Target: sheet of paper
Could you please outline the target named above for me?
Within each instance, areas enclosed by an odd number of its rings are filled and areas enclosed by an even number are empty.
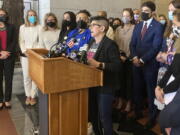
[[[176,94],[176,92],[170,92],[172,93],[165,94],[164,97],[165,104],[168,105],[174,98]]]
[[[175,77],[172,75],[171,75],[166,85],[167,85],[173,81],[174,81]]]
[[[158,110],[163,110],[165,106],[165,104],[163,104],[156,99],[154,99],[154,103],[157,107]]]

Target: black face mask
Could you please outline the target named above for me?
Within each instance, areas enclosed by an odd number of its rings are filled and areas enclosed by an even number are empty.
[[[8,17],[6,16],[0,16],[0,22],[6,23],[8,21]]]
[[[113,25],[113,22],[109,22],[109,24],[112,28]]]
[[[112,26],[113,30],[116,30],[120,25],[117,24]]]
[[[69,27],[71,25],[71,21],[65,20],[62,21],[62,26],[65,27]]]
[[[142,12],[141,15],[142,20],[147,21],[149,18],[150,20],[149,13]]]
[[[81,20],[80,19],[77,23],[77,28],[80,29],[86,29],[87,27],[87,23],[85,21]]]
[[[56,23],[54,22],[47,22],[47,26],[52,27],[52,28],[56,26]]]

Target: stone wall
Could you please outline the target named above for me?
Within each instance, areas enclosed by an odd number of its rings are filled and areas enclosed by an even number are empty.
[[[62,18],[62,16],[64,12],[69,10],[72,11],[77,12],[81,9],[86,9],[90,11],[92,15],[96,15],[97,11],[102,10],[108,11],[107,12],[109,17],[113,16],[114,17],[121,17],[121,12],[123,8],[128,8],[130,7],[134,9],[135,8],[139,8],[140,6],[141,0],[39,0],[40,8],[40,15],[41,21],[44,15],[44,14],[50,11],[56,14],[60,21]]]
[[[121,13],[123,8],[128,8],[130,7],[134,9],[135,8],[140,8],[141,3],[148,0],[39,0],[39,6],[40,20],[42,21],[45,14],[50,11],[56,14],[60,21],[62,18],[62,16],[65,11],[74,11],[75,13],[79,11],[81,9],[86,9],[90,11],[92,15],[96,15],[97,11],[102,10],[103,10],[107,11],[108,15],[108,17],[121,17]],[[170,0],[151,0],[154,1],[156,3],[157,7],[157,13],[163,14],[167,15],[168,8],[168,4]]]

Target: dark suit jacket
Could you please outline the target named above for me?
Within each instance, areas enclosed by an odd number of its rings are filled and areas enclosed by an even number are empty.
[[[162,129],[168,128],[172,128],[171,133],[171,135],[179,135],[180,133],[180,119],[179,115],[180,111],[180,87],[177,91],[176,95],[172,101],[172,102],[169,103],[161,112],[159,118],[159,123]]]
[[[175,53],[174,59],[172,63],[168,69],[164,76],[161,80],[158,85],[162,88],[164,89],[164,93],[168,93],[172,92],[177,91],[177,90],[180,86],[180,53],[176,54]],[[166,85],[171,75],[173,75],[175,77],[174,81],[173,81],[167,85]]]
[[[17,37],[16,33],[15,26],[11,24],[6,24],[7,32],[7,45],[6,50],[10,52],[12,56],[14,54],[15,54],[17,50],[16,51],[17,47],[17,41],[16,37]],[[0,44],[0,52],[2,50],[1,47],[1,41]]]
[[[138,57],[142,59],[144,61],[145,65],[151,63],[153,59],[154,63],[155,62],[155,58],[159,51],[160,51],[162,43],[163,37],[163,26],[158,22],[154,19],[153,19],[146,32],[143,39],[141,39],[141,33],[143,25],[143,22],[141,22],[135,26],[132,37],[130,45],[131,55],[133,57],[137,56]]]
[[[105,36],[104,37],[100,43],[100,44],[94,57],[94,59],[100,62],[106,63],[105,64],[105,69],[103,71],[104,75],[103,76],[103,87],[99,89],[101,93],[114,94],[115,90],[116,90],[120,87],[119,82],[119,72],[122,64],[120,60],[119,52],[117,44],[112,40]],[[89,45],[89,49],[90,48],[94,41],[92,40]]]

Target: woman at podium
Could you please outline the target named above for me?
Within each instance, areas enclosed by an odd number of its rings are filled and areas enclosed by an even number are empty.
[[[102,134],[102,126],[104,129],[104,135],[111,135],[115,133],[113,133],[112,122],[112,104],[114,99],[115,89],[116,91],[119,87],[119,73],[121,65],[121,62],[119,58],[119,51],[116,43],[112,40],[107,37],[106,38],[106,33],[109,27],[108,21],[105,17],[97,16],[92,18],[90,26],[91,34],[94,39],[89,45],[89,50],[88,48],[87,54],[88,64],[93,67],[103,70],[104,77],[103,78],[103,86],[101,87],[91,88],[89,92],[89,121],[92,122],[94,132],[98,135]]]

